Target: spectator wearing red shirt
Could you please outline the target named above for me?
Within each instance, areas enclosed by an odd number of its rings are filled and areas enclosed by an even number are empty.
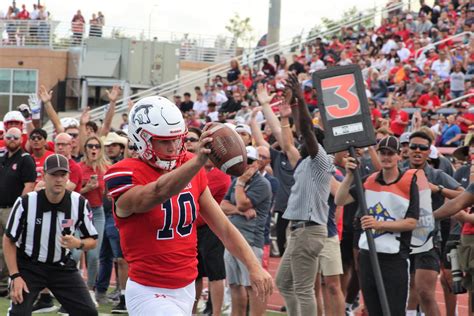
[[[89,202],[91,208],[93,224],[97,231],[98,235],[98,242],[96,248],[87,251],[87,284],[90,291],[93,291],[98,273],[100,248],[101,248],[104,231],[105,217],[103,206],[103,199],[105,191],[105,185],[103,177],[108,168],[109,164],[104,152],[104,147],[100,139],[96,136],[91,136],[84,142],[84,156],[79,164],[83,175],[80,192]],[[78,263],[81,255],[80,250],[73,251],[73,257]]]
[[[371,118],[374,128],[378,128],[380,124],[380,119],[382,119],[382,114],[378,108],[377,110],[377,107],[376,102],[372,99],[368,99],[369,107],[371,114]]]
[[[22,8],[22,10],[18,13],[17,18],[21,20],[28,20],[30,16],[29,12],[26,9],[26,7],[23,3]]]
[[[393,95],[394,94],[390,93],[387,102],[387,106],[390,110],[389,114],[390,118],[390,129],[394,134],[395,136],[400,137],[405,131],[406,127],[409,123],[409,116],[406,112],[401,109],[401,102],[397,101],[398,100],[393,100]]]
[[[37,174],[36,183],[40,182],[43,178],[43,170],[44,162],[46,158],[54,153],[54,152],[46,150],[47,140],[47,133],[44,129],[38,128],[33,130],[30,134],[29,138],[29,142],[31,150],[31,153],[36,165],[36,170]]]
[[[473,125],[474,123],[474,113],[467,111],[457,117],[457,121],[458,125],[461,129],[462,133],[467,134],[469,130],[469,126]]]
[[[436,94],[436,90],[435,88],[431,88],[428,92],[424,94],[418,99],[416,103],[416,107],[422,108],[422,112],[434,111],[441,106],[441,102],[439,98]]]
[[[55,153],[60,154],[68,158],[69,162],[70,169],[70,173],[69,180],[66,186],[66,190],[75,191],[79,193],[82,187],[82,171],[78,164],[71,158],[72,146],[72,138],[69,134],[65,133],[61,133],[56,136],[55,141]]]

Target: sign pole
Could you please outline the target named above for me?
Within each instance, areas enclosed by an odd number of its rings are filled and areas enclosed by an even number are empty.
[[[369,229],[365,231],[366,235],[369,249],[370,259],[378,293],[379,299],[383,312],[383,316],[391,316],[388,302],[382,277],[382,275],[377,255],[372,231],[373,230]],[[357,168],[353,171],[354,179],[359,207],[363,214],[364,215],[368,215],[366,202],[361,179],[359,168]],[[350,145],[349,150],[350,156],[356,159],[355,147],[351,146]]]

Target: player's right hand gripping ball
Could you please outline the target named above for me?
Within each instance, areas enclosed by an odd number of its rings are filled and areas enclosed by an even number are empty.
[[[209,158],[217,168],[232,176],[241,176],[247,168],[247,160],[246,149],[242,139],[238,133],[227,125],[220,123],[211,123],[203,130],[211,130],[213,141],[205,145],[211,150]]]

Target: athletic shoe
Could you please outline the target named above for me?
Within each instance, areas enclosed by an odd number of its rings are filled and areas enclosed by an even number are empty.
[[[121,295],[120,298],[120,300],[118,304],[112,308],[111,313],[114,314],[125,314],[129,313],[127,311],[125,299],[124,295]]]
[[[119,289],[115,289],[114,291],[107,295],[107,298],[112,301],[116,301],[118,302],[120,298],[121,292]]]
[[[98,302],[96,301],[95,294],[93,290],[89,290],[89,293],[92,300],[96,308],[100,307],[99,306]]]
[[[45,313],[57,311],[58,307],[54,305],[52,297],[50,294],[40,294],[40,295],[36,302],[33,306],[33,310],[32,308],[33,313]]]
[[[61,306],[58,311],[57,313],[60,315],[66,316],[70,315],[69,314],[63,306]]]
[[[105,305],[109,303],[109,301],[107,297],[106,292],[97,292],[96,290],[95,294],[95,298],[98,304],[101,305]]]

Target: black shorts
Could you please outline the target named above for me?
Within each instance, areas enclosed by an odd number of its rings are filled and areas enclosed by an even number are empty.
[[[354,233],[342,233],[342,238],[340,243],[341,257],[343,265],[344,266],[348,266],[352,265],[354,260],[353,251],[354,247],[353,246]]]
[[[378,258],[382,274],[383,283],[384,283],[390,310],[392,316],[405,316],[405,307],[407,303],[408,295],[409,282],[408,259],[405,258],[398,254],[378,254]],[[382,309],[378,295],[378,292],[368,250],[361,250],[359,257],[359,272],[360,284],[364,299],[364,303],[369,315],[383,315]]]
[[[419,269],[437,271],[439,274],[440,270],[440,259],[438,251],[434,247],[432,249],[426,252],[415,254],[410,254],[410,273],[415,273],[415,271]]]
[[[217,236],[212,231],[206,224],[205,226],[199,227],[197,231],[198,243],[198,278],[207,277],[211,281],[222,280],[226,278],[224,259],[224,246]]]

